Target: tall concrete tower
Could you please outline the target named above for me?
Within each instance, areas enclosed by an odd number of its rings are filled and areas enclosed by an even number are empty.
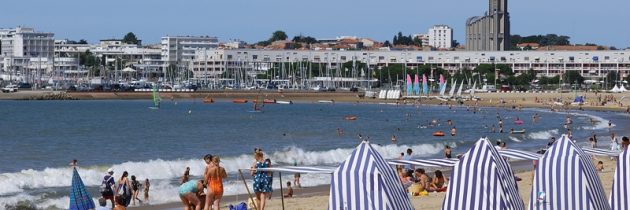
[[[500,51],[509,50],[510,40],[510,25],[507,0],[489,0],[489,8],[484,16],[478,16],[469,18],[466,23],[466,46],[467,50],[478,51]]]

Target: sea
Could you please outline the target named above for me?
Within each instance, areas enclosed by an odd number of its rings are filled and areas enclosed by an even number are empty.
[[[411,147],[416,158],[443,158],[443,147],[448,145],[454,148],[453,154],[465,153],[479,138],[486,137],[493,141],[507,142],[508,148],[535,151],[543,148],[551,137],[559,137],[571,127],[575,141],[586,147],[588,137],[597,134],[601,148],[608,148],[611,131],[623,136],[628,124],[628,114],[613,112],[575,111],[556,112],[545,109],[527,109],[455,106],[338,103],[331,104],[299,103],[288,105],[266,104],[261,112],[253,112],[252,104],[234,104],[227,101],[205,104],[198,100],[164,100],[159,109],[149,109],[153,102],[147,100],[99,100],[95,101],[0,101],[0,208],[26,199],[45,209],[67,209],[72,175],[69,164],[74,159],[78,160],[78,170],[91,195],[96,199],[100,196],[98,188],[107,169],[113,168],[118,179],[124,170],[142,180],[149,179],[151,183],[150,205],[179,201],[177,189],[185,168],[190,167],[193,178],[201,177],[204,167],[202,156],[206,154],[218,155],[230,176],[225,183],[225,194],[244,194],[246,190],[238,175],[239,169],[243,169],[245,177],[251,182],[247,169],[252,165],[254,148],[261,148],[274,167],[291,165],[333,167],[342,162],[362,140],[369,140],[378,152],[388,159],[397,159],[401,153]],[[305,187],[329,184],[330,177],[323,175],[305,175],[301,179]],[[498,118],[503,120],[505,133],[498,133]],[[525,134],[508,134],[511,127],[515,130],[526,129]],[[431,134],[437,131],[446,132],[445,137],[436,137]],[[292,180],[292,174],[282,174],[283,180]],[[458,131],[454,137],[449,134],[453,126]],[[348,115],[357,116],[356,120],[345,120]],[[567,117],[571,118],[572,124],[564,126]],[[392,135],[396,136],[397,144],[391,143]],[[514,123],[518,118],[525,122],[520,125]],[[274,181],[274,187],[279,189],[279,181]],[[497,133],[490,132],[493,125]],[[535,114],[539,120],[532,120]]]

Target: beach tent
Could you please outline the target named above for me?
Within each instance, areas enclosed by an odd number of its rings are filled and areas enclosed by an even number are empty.
[[[554,210],[577,209],[591,209],[606,210],[610,209],[600,180],[593,164],[591,156],[587,154],[573,143],[565,134],[560,139],[555,142],[545,153],[540,159],[535,172],[529,205],[529,210]]]
[[[585,153],[596,156],[603,156],[612,157],[616,157],[620,155],[620,153],[619,151],[615,151],[604,149],[591,148],[583,147],[582,149]]]
[[[331,179],[329,203],[328,209],[333,210],[395,210],[402,210],[413,209],[408,196],[400,181],[396,172],[368,142],[364,140],[351,154],[334,172]]]
[[[69,210],[88,210],[95,209],[95,205],[91,195],[87,191],[83,183],[81,178],[74,166],[73,172],[71,188],[69,197],[70,199]]]
[[[630,209],[630,201],[628,201],[628,196],[630,196],[630,189],[628,186],[630,183],[630,153],[626,148],[621,154],[618,159],[613,181],[612,191],[611,193],[610,200],[611,210],[623,210]]]
[[[517,190],[514,175],[508,163],[491,144],[488,139],[480,139],[463,157],[454,168],[451,175],[442,208],[444,210],[477,209],[510,210],[524,210],[524,203]]]
[[[617,93],[621,92],[621,89],[616,85],[613,87],[614,88],[610,90],[610,92],[615,93]]]

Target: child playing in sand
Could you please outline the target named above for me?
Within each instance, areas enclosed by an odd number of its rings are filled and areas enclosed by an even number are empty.
[[[286,183],[287,187],[287,193],[283,196],[286,198],[292,197],[293,195],[293,188],[291,187],[291,183],[290,181]]]

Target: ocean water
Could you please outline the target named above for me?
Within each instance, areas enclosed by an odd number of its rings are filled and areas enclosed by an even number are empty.
[[[507,147],[532,151],[543,147],[550,137],[567,133],[563,124],[567,115],[572,117],[573,136],[581,141],[596,132],[602,140],[612,131],[621,133],[627,123],[627,115],[618,113],[590,112],[562,113],[536,109],[517,110],[492,108],[481,108],[477,111],[468,107],[426,106],[340,103],[334,104],[321,104],[265,105],[263,113],[252,113],[252,104],[236,104],[221,102],[209,105],[196,101],[164,101],[160,110],[147,109],[152,103],[147,100],[125,101],[0,101],[0,208],[21,200],[31,200],[43,208],[67,208],[71,171],[68,165],[73,158],[79,161],[79,172],[94,197],[100,196],[97,189],[107,168],[114,168],[117,179],[125,170],[142,180],[149,178],[152,184],[151,192],[152,204],[177,201],[177,183],[185,168],[190,166],[193,177],[202,176],[204,163],[200,158],[207,153],[222,156],[222,164],[231,175],[225,185],[225,194],[239,194],[245,191],[242,183],[237,178],[237,170],[249,168],[253,162],[253,148],[261,148],[275,165],[291,165],[334,166],[343,161],[359,142],[359,135],[369,139],[384,157],[394,159],[408,148],[412,148],[416,157],[442,157],[442,150],[446,144],[454,147],[454,153],[463,153],[480,137],[509,142]],[[314,186],[329,183],[329,177],[320,175],[303,175],[303,186]],[[502,117],[506,133],[491,133],[490,128],[498,123],[497,116]],[[448,135],[452,126],[447,125],[449,118],[458,131],[455,137]],[[510,128],[527,130],[525,134],[509,135]],[[359,116],[356,121],[344,121],[346,114]],[[446,137],[432,137],[434,131],[445,131]],[[391,144],[391,135],[397,135],[398,145]],[[540,116],[539,122],[532,122],[532,116],[536,113]],[[520,126],[513,122],[518,118],[526,122]],[[608,128],[608,119],[614,122],[612,129]],[[283,174],[284,180],[290,180],[292,176]],[[343,135],[338,134],[337,129],[343,130]]]

